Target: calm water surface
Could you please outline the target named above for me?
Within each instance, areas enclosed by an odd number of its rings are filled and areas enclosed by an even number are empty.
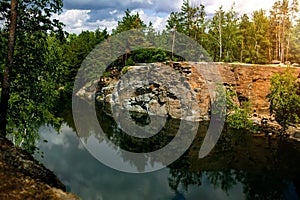
[[[207,129],[207,123],[200,124],[197,137],[191,147],[179,160],[165,168],[158,171],[145,174],[132,174],[120,172],[103,165],[90,154],[77,136],[72,120],[66,118],[59,133],[50,126],[42,126],[39,131],[42,140],[49,141],[39,143],[40,151],[44,152],[42,158],[40,154],[35,155],[46,167],[53,171],[67,187],[68,191],[76,194],[84,200],[111,199],[121,200],[158,199],[174,200],[195,199],[238,199],[299,199],[300,195],[300,144],[290,141],[260,137],[254,137],[245,131],[224,130],[216,147],[206,158],[198,160],[197,156]],[[105,133],[111,138],[122,148],[134,151],[142,151],[154,148],[153,143],[157,142],[160,147],[170,140],[171,136],[178,126],[179,121],[169,119],[160,137],[150,141],[135,141],[120,130],[112,118],[104,113],[100,113],[99,121]],[[90,131],[82,141],[87,141],[92,138],[97,138],[97,134]],[[137,163],[130,162],[135,168],[144,168]]]

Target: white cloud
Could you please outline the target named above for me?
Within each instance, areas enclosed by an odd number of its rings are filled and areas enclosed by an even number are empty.
[[[93,21],[93,22],[89,21],[90,17],[89,14],[92,10],[65,10],[61,15],[57,15],[53,17],[61,21],[65,24],[65,31],[69,32],[70,33],[74,33],[78,34],[85,30],[94,31],[98,28],[102,29],[102,30],[107,27],[108,31],[110,31],[114,28],[116,27],[117,23],[116,21],[106,19]],[[112,13],[116,13],[116,11],[112,11]]]
[[[269,10],[272,6],[276,0],[253,0],[249,1],[243,0],[231,0],[223,1],[215,0],[213,1],[205,0],[201,3],[205,5],[206,12],[210,14],[215,13],[215,11],[219,9],[220,5],[221,7],[222,5],[224,10],[228,10],[234,5],[235,10],[240,14],[245,14],[243,13],[250,14],[254,11],[260,9]]]
[[[62,21],[66,25],[65,30],[71,33],[79,33],[83,30],[88,30],[93,31],[98,28],[104,29],[106,26],[109,32],[117,26],[117,20],[123,19],[124,11],[117,7],[106,10],[98,10],[92,7],[88,9],[80,9],[66,10],[59,16],[54,17]],[[152,5],[147,8],[137,7],[132,11],[140,14],[142,20],[147,24],[151,21],[155,29],[160,30],[164,29],[167,23],[168,15],[172,11],[176,11],[180,10],[183,0],[163,1],[159,0],[123,0],[120,6],[133,4],[142,5]],[[191,5],[199,5],[201,2],[205,7],[206,13],[210,15],[215,13],[222,4],[224,10],[229,10],[233,4],[235,9],[240,15],[245,13],[250,14],[254,11],[260,9],[269,10],[276,0],[253,0],[249,1],[241,0],[229,0],[225,1],[215,0],[203,0],[200,2],[197,0],[190,0]],[[97,5],[102,2],[104,8],[107,3],[109,5],[113,2],[106,0],[101,0]],[[84,0],[76,0],[79,2],[83,2],[87,4]],[[94,11],[98,11],[96,15]]]
[[[153,15],[155,14],[151,15],[146,13],[141,9],[135,9],[137,10],[133,10],[132,13],[139,13],[140,17],[144,22],[147,26],[151,21],[154,28],[155,29],[160,31],[164,29],[167,23],[167,20],[169,16],[161,17]]]
[[[112,15],[117,14],[119,12],[117,10],[113,10],[109,12],[111,16]]]

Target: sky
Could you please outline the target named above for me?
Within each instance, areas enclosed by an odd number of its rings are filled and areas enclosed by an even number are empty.
[[[70,33],[74,33],[79,34],[81,31],[86,30],[94,31],[98,28],[102,29],[107,28],[109,32],[117,26],[117,21],[122,19],[126,9],[128,9],[135,13],[138,12],[142,20],[147,24],[151,21],[155,29],[160,30],[164,29],[169,15],[173,11],[179,11],[184,0],[64,0],[64,4],[63,13],[58,16],[53,16],[65,24],[65,30]],[[190,4],[202,4],[205,6],[205,10],[208,15],[212,15],[222,4],[224,10],[228,10],[235,3],[234,9],[240,14],[245,14],[243,13],[251,14],[252,12],[261,8],[265,10],[269,10],[276,0],[228,0],[224,1],[218,0],[190,0]]]

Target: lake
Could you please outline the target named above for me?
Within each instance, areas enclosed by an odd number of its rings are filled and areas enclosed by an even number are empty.
[[[146,173],[127,173],[118,171],[103,164],[94,157],[86,147],[88,143],[108,145],[107,141],[91,130],[87,129],[87,134],[79,137],[72,119],[70,110],[66,109],[62,114],[64,121],[58,133],[53,127],[45,125],[39,128],[41,139],[38,146],[42,154],[38,153],[34,156],[48,168],[53,171],[66,186],[68,191],[73,193],[85,200],[116,199],[120,200],[151,199],[181,200],[188,199],[271,199],[299,199],[300,195],[300,143],[284,139],[253,136],[246,131],[231,130],[225,127],[217,144],[209,155],[202,159],[197,157],[208,127],[208,122],[199,123],[196,137],[190,147],[181,157],[171,164],[157,171]],[[116,155],[131,167],[141,171],[145,170],[149,164],[139,162],[121,153],[121,148],[134,152],[146,152],[153,151],[162,147],[172,140],[180,123],[179,120],[168,119],[157,137],[150,139],[143,140],[128,136],[109,114],[101,111],[97,113],[99,123],[103,131],[110,140],[120,147],[115,149]],[[138,126],[142,127],[146,124],[139,122]],[[151,164],[159,166],[160,163],[156,162]],[[104,155],[111,155],[103,151]]]

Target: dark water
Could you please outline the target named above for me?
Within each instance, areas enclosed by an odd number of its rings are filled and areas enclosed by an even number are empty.
[[[209,155],[202,159],[198,159],[198,153],[207,130],[207,123],[200,124],[196,138],[191,146],[182,157],[172,164],[158,171],[142,174],[133,174],[116,171],[104,165],[92,156],[85,148],[82,142],[92,139],[100,143],[104,141],[99,138],[97,140],[97,133],[93,133],[89,130],[85,138],[79,139],[74,127],[70,112],[64,112],[65,121],[59,133],[49,126],[42,126],[39,131],[42,139],[49,142],[39,142],[39,148],[44,154],[44,159],[39,155],[35,155],[44,165],[54,172],[67,187],[68,191],[74,193],[85,200],[94,199],[114,199],[119,200],[126,199],[130,200],[141,199],[166,199],[170,200],[199,199],[287,199],[299,199],[300,195],[300,144],[291,141],[261,137],[254,137],[245,131],[236,131],[225,129],[217,145]],[[180,122],[176,120],[168,120],[161,136],[151,141],[137,141],[129,137],[118,128],[118,124],[114,122],[113,118],[101,112],[97,117],[106,135],[122,148],[134,151],[141,151],[152,150],[166,144],[172,137]],[[134,168],[145,167],[133,162],[129,162]],[[129,161],[129,158],[122,158]]]

